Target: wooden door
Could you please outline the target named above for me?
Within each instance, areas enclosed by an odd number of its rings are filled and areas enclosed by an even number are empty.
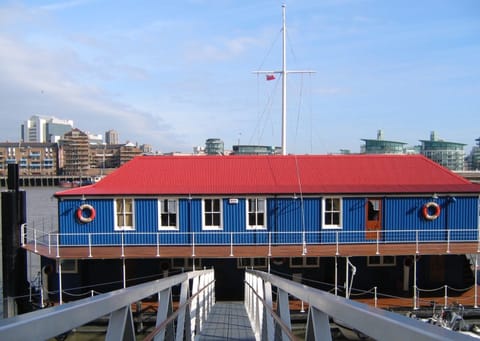
[[[366,239],[377,239],[377,231],[381,231],[382,227],[382,199],[378,198],[368,198],[366,201]],[[381,234],[378,232],[378,238],[381,238]]]

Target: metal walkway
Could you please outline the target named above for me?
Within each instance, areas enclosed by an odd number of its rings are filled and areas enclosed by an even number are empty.
[[[201,341],[241,340],[284,341],[297,339],[292,330],[289,301],[293,299],[309,303],[304,334],[306,340],[332,341],[330,320],[363,337],[368,336],[376,340],[401,341],[408,340],[431,341],[474,340],[472,337],[388,311],[377,309],[267,273],[253,270],[245,270],[245,302],[215,302],[214,269],[185,273],[72,302],[0,320],[0,340],[47,340],[71,331],[99,318],[108,317],[108,325],[105,337],[107,341],[133,341],[137,339],[135,324],[139,317],[133,313],[132,306],[146,298],[158,296],[158,307],[153,329],[142,339],[146,341],[176,340]],[[180,295],[173,306],[173,297],[178,288]]]
[[[244,302],[217,302],[213,307],[204,324],[199,336],[195,339],[199,341],[239,340],[246,341],[255,340],[255,336],[252,329],[245,307]]]

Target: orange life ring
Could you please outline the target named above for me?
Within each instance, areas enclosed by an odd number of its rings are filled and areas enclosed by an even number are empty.
[[[428,220],[434,220],[438,218],[440,214],[441,210],[440,206],[436,203],[434,202],[428,202],[423,206],[423,210],[422,210],[424,218]],[[430,214],[430,212],[433,208],[433,214]]]
[[[95,211],[94,207],[88,204],[83,204],[78,208],[76,212],[77,218],[80,222],[84,223],[88,223],[94,220],[96,215],[96,211]],[[84,212],[86,213],[84,216]]]

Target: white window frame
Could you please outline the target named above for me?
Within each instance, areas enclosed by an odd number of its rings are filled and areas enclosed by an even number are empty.
[[[178,198],[167,198],[161,197],[163,198],[158,198],[158,230],[163,231],[178,231],[179,229],[179,202]],[[171,225],[163,225],[162,222],[162,214],[169,214],[167,215],[173,214],[168,212],[163,212],[163,203],[166,201],[175,203],[175,226]],[[170,218],[168,218],[168,219],[170,223]],[[166,206],[170,207],[169,205]]]
[[[395,267],[396,265],[396,256],[388,256],[377,255],[379,256],[368,256],[367,259],[367,266],[372,267]],[[377,257],[379,258],[379,262],[377,263],[371,263],[371,261],[372,257]],[[393,263],[391,262],[385,262],[385,257],[389,257],[387,258],[393,257]]]
[[[202,230],[209,231],[216,231],[223,230],[223,198],[213,197],[211,198],[203,198],[202,201]],[[219,213],[220,215],[220,225],[206,225],[206,221],[205,216],[206,215],[205,208],[205,201],[208,200],[219,200],[219,212],[213,211],[208,213]]]
[[[327,197],[323,197],[322,200],[321,217],[322,225],[322,229],[342,229],[343,227],[343,218],[342,220],[343,212],[343,201],[342,197],[333,196],[329,196]],[[339,223],[337,224],[326,224],[325,218],[326,210],[326,201],[330,199],[339,200]],[[328,211],[331,212],[336,212],[334,211]]]
[[[266,198],[262,197],[255,198],[253,197],[249,197],[251,198],[246,198],[245,202],[246,208],[246,229],[249,230],[266,230],[267,228],[267,213],[266,215],[267,207],[267,202]],[[258,223],[258,215],[259,213],[263,213],[263,225],[250,225],[250,218],[249,220],[250,213],[256,214],[255,215],[257,221]],[[250,212],[249,209],[250,205],[249,205],[251,200],[255,200],[256,207],[255,211]],[[264,204],[263,208],[263,212],[259,212],[258,209],[258,200],[262,200]]]
[[[118,197],[114,199],[114,230],[117,231],[131,231],[135,230],[135,202],[134,198],[128,197]],[[124,204],[124,208],[125,206],[125,200],[131,200],[132,204],[132,226],[128,225],[120,226],[118,225],[117,210],[117,200],[123,200]],[[125,213],[127,213],[128,212],[123,212],[124,217],[124,221],[126,221],[125,217]]]

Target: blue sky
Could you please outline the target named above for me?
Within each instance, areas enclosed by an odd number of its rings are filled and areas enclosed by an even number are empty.
[[[282,0],[221,0],[137,1],[83,0],[48,1],[0,1],[0,141],[19,141],[21,122],[36,114],[74,120],[75,127],[98,135],[112,128],[119,132],[121,142],[149,143],[160,152],[180,151],[190,152],[193,146],[204,145],[206,138],[221,138],[228,149],[234,144],[281,145],[281,80],[268,81],[252,72],[261,69],[281,69],[281,36]],[[350,0],[286,1],[287,33],[287,67],[292,70],[316,70],[314,75],[289,74],[287,148],[288,153],[337,153],[341,148],[359,152],[362,138],[376,138],[377,129],[383,129],[385,139],[416,145],[434,130],[441,139],[468,144],[464,151],[469,152],[480,132],[480,0]]]

